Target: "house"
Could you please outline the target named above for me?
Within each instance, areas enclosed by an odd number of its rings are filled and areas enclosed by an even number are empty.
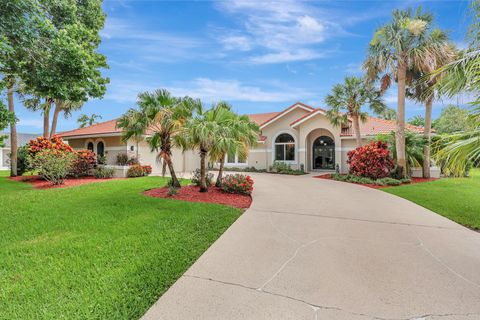
[[[5,141],[4,142],[4,147],[0,147],[0,170],[9,170],[10,168],[10,162],[11,144],[10,137],[9,133],[0,133],[0,135],[6,135],[7,137]],[[17,134],[17,143],[18,147],[20,147],[26,145],[30,140],[34,139],[39,136],[38,134],[18,133]]]
[[[235,155],[230,155],[225,163],[225,167],[254,167],[258,169],[268,169],[276,160],[288,163],[294,168],[299,168],[303,166],[306,171],[333,170],[337,168],[342,172],[348,172],[347,152],[355,148],[355,139],[352,126],[340,127],[334,127],[326,117],[326,110],[319,108],[315,108],[299,102],[279,112],[255,114],[249,115],[250,119],[258,124],[261,130],[257,146],[249,151],[248,159],[242,159]],[[121,138],[122,132],[116,128],[116,120],[111,120],[87,127],[69,131],[60,134],[74,149],[89,149],[106,158],[107,164],[115,165],[117,153],[126,153],[133,157],[138,153],[140,163],[151,165],[155,174],[159,174],[163,167],[157,160],[157,153],[151,151],[145,140],[141,141],[137,144],[133,139],[123,143]],[[370,138],[381,133],[389,133],[395,130],[396,126],[394,121],[369,117],[365,123],[361,123],[360,128],[363,141],[367,143]],[[196,151],[191,150],[183,152],[179,149],[174,149],[172,157],[176,171],[191,172],[199,166],[199,157]],[[423,128],[407,124],[407,129],[419,133],[423,133]]]

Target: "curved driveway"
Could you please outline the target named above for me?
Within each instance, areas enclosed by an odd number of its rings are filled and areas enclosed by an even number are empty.
[[[145,315],[145,319],[375,319],[480,319],[480,235],[413,203],[383,192],[356,185],[304,176],[299,177],[264,174],[256,174],[253,206],[243,214],[156,303]]]

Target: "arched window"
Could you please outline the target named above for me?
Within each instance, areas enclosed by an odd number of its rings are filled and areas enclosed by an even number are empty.
[[[104,155],[104,143],[101,141],[97,143],[97,156],[99,156],[103,157]]]
[[[89,142],[87,145],[87,149],[93,152],[94,150],[94,146],[93,142]]]
[[[295,141],[293,137],[289,134],[285,133],[281,133],[275,140],[275,161],[294,161],[295,159]]]

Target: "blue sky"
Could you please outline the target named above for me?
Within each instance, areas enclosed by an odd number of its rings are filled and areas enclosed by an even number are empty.
[[[290,1],[271,2],[263,1],[133,1],[105,0],[104,7],[107,17],[105,29],[101,32],[102,40],[100,51],[107,56],[110,69],[104,72],[111,80],[104,99],[88,101],[81,110],[68,119],[59,118],[59,131],[77,128],[76,120],[80,114],[100,114],[104,120],[114,119],[134,105],[138,92],[165,87],[178,96],[188,95],[202,99],[206,103],[222,100],[230,102],[239,113],[260,113],[280,110],[299,100],[315,107],[324,107],[323,99],[335,83],[341,82],[345,75],[361,75],[361,64],[367,51],[368,44],[376,28],[389,21],[393,9],[420,6],[434,14],[436,25],[449,32],[451,40],[461,47],[465,46],[465,33],[470,21],[468,10],[469,2],[463,1],[314,1],[310,2]],[[40,114],[27,111],[17,102],[20,132],[41,132],[42,119]],[[435,103],[433,112],[436,117],[444,104],[452,102],[468,103],[466,96]],[[422,105],[407,102],[407,118],[423,113]],[[396,106],[395,90],[391,89],[385,96],[386,101],[392,108]]]

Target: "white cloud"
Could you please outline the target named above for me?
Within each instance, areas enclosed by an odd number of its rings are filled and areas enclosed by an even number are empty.
[[[301,50],[289,51],[284,51],[266,54],[257,56],[253,56],[249,59],[252,63],[259,64],[269,64],[289,62],[300,61],[305,61],[323,57],[325,54],[313,50],[307,49],[299,49]]]
[[[362,66],[362,64],[360,63],[349,63],[348,65],[347,63],[346,70],[345,68],[346,73],[353,74],[358,74],[363,73]]]
[[[304,89],[278,84],[271,86],[267,89],[253,85],[245,84],[237,80],[215,80],[208,78],[197,78],[191,81],[176,83],[172,85],[157,85],[150,83],[146,84],[142,84],[133,81],[111,82],[105,99],[120,102],[134,102],[138,93],[142,91],[150,91],[159,88],[166,88],[173,94],[177,96],[189,96],[200,99],[205,102],[213,102],[221,100],[234,101],[261,102],[282,102],[294,100],[300,100],[313,97],[314,93]]]
[[[252,43],[251,39],[245,36],[239,35],[231,35],[221,38],[220,40],[226,50],[233,50],[248,51],[252,49]]]

